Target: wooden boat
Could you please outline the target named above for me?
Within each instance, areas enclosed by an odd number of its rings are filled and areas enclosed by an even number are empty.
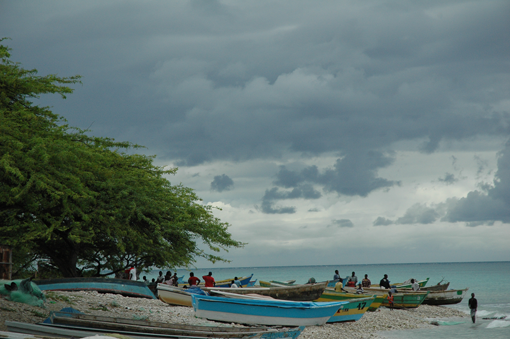
[[[202,290],[209,292],[213,296],[215,291],[221,291],[240,294],[256,294],[269,296],[275,299],[295,301],[310,301],[315,300],[321,296],[325,289],[327,282],[322,283],[302,285],[298,285],[282,287],[264,287],[242,288],[207,288],[203,287]]]
[[[450,284],[450,282],[448,282],[443,284],[439,283],[436,285],[427,286],[423,287],[420,287],[420,290],[425,291],[443,291],[447,290]]]
[[[93,277],[81,277],[77,278],[64,278],[40,280],[33,280],[42,291],[96,291],[100,293],[106,293],[119,294],[130,297],[139,297],[143,298],[156,299],[156,297],[145,283],[141,281],[136,281],[124,279],[116,279]]]
[[[184,289],[164,284],[157,284],[157,295],[160,300],[169,304],[176,305],[192,307],[191,294]]]
[[[232,322],[244,324],[278,325],[283,326],[302,326],[321,325],[327,322],[337,311],[341,306],[347,304],[347,302],[295,302],[283,300],[257,299],[250,300],[198,295],[192,295],[193,305],[196,317],[225,322]]]
[[[431,291],[427,296],[423,302],[423,304],[432,305],[447,305],[460,303],[463,299],[469,288],[464,289],[457,290],[435,291]]]
[[[231,284],[234,279],[235,278],[230,278],[232,279],[227,279],[215,281],[215,287],[221,287],[230,288]],[[249,284],[252,277],[253,277],[253,273],[249,276],[245,277],[240,277],[237,279],[241,282],[241,286],[245,287]],[[199,278],[201,281],[199,285],[197,286],[201,287],[205,285],[204,280]],[[186,280],[183,284],[179,283],[179,287],[183,287],[184,285],[188,285],[187,281]]]
[[[376,298],[375,296],[355,295],[359,297],[342,300],[318,300],[315,302],[331,302],[346,301],[347,303],[341,306],[327,322],[329,323],[338,322],[347,322],[359,320],[363,315],[369,309]],[[250,294],[242,295],[234,293],[215,291],[223,297],[228,298],[256,300],[278,300],[267,296],[263,296],[255,294]],[[288,303],[292,301],[284,301]]]
[[[391,283],[390,281],[390,285],[399,288],[412,288],[410,281],[409,280],[401,283]],[[430,278],[426,278],[428,279],[417,281],[418,285],[419,283],[420,289],[426,286]],[[380,288],[380,285],[378,284],[372,284],[371,287],[376,288]]]
[[[258,327],[205,326],[195,325],[173,324],[112,317],[88,315],[82,313],[52,312],[47,320],[41,324],[27,324],[12,322],[6,322],[8,329],[28,333],[68,337],[72,335],[76,337],[91,336],[103,333],[116,333],[134,338],[202,338],[206,337],[223,338],[297,338],[305,327],[278,328]]]
[[[278,281],[277,281],[272,280],[268,282],[266,281],[260,281],[259,284],[262,287],[276,287],[289,286],[293,286],[296,280]]]
[[[394,308],[415,308],[422,304],[426,297],[430,292],[426,291],[425,292],[417,291],[415,292],[411,290],[403,291],[397,290],[397,293],[393,293],[394,301]],[[374,288],[364,288],[364,292],[369,295],[387,296],[390,290],[382,288]],[[354,288],[346,287],[344,289],[351,293],[355,293],[356,290]],[[381,306],[390,307],[388,300],[384,299]]]
[[[346,300],[347,304],[340,306],[333,316],[326,323],[347,322],[356,321],[360,319],[374,302],[375,298],[374,296],[366,297],[362,298],[358,298],[354,299]]]
[[[315,301],[319,302],[328,301],[341,301],[366,298],[370,296],[369,294],[360,294],[344,292],[337,292],[332,290],[326,289],[320,297]],[[373,294],[374,300],[368,307],[368,311],[372,312],[377,310],[382,304],[387,297],[387,295],[377,295]]]
[[[255,286],[256,282],[257,284],[258,279],[254,280],[252,280],[248,283],[246,287],[251,287]]]

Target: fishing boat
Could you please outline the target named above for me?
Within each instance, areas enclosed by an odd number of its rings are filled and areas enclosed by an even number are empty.
[[[231,279],[227,279],[215,281],[215,287],[221,287],[230,288],[232,281],[236,279],[232,278]],[[253,274],[249,275],[251,276],[247,276],[238,278],[238,279],[241,283],[241,286],[244,287],[248,286],[252,277],[253,277]],[[186,285],[188,285],[187,281],[183,283],[179,283],[179,287],[183,287]],[[197,285],[201,287],[205,285],[203,281],[201,281],[199,285]]]
[[[190,293],[185,289],[180,288],[163,284],[157,284],[157,295],[160,300],[169,304],[174,305],[185,306],[192,307],[191,293]]]
[[[103,316],[87,315],[82,313],[52,312],[49,317],[44,323],[36,324],[29,324],[5,321],[9,331],[55,337],[60,336],[71,338],[71,336],[78,337],[92,336],[104,333],[116,333],[138,339],[161,338],[203,338],[207,337],[222,338],[297,338],[305,327],[270,328],[262,326],[254,327],[210,326],[175,324]]]
[[[193,306],[196,317],[212,320],[232,323],[288,326],[303,326],[322,325],[328,321],[337,311],[342,306],[349,302],[296,302],[283,300],[259,299],[250,300],[246,299],[217,297],[197,295],[192,295]]]
[[[423,302],[423,304],[432,305],[447,305],[460,303],[463,299],[469,288],[464,289],[455,290],[437,291],[431,291],[427,296]]]
[[[426,291],[425,292],[408,290],[404,291],[397,290],[397,293],[393,293],[394,301],[393,308],[415,308],[422,304],[426,297],[430,292]],[[364,292],[369,295],[376,295],[381,296],[388,295],[389,290],[382,288],[364,288]],[[345,290],[351,293],[355,293],[355,288],[345,287]],[[387,298],[383,300],[382,305],[388,307],[390,306]]]
[[[412,288],[411,279],[408,279],[407,281],[400,283],[391,283],[390,281],[390,285],[399,288]],[[428,279],[417,281],[418,285],[419,283],[420,288],[422,288],[426,286],[430,278],[426,278]],[[371,287],[378,288],[381,286],[378,284],[372,284]]]
[[[450,282],[448,282],[441,284],[442,283],[438,283],[437,285],[426,286],[424,287],[420,287],[420,290],[425,291],[443,291],[447,290],[450,284]]]
[[[251,287],[255,286],[256,282],[257,284],[258,279],[254,280],[252,280],[248,283],[246,287]]]
[[[96,291],[100,293],[105,293],[120,294],[129,297],[138,297],[143,298],[156,299],[154,294],[144,282],[124,279],[120,279],[93,277],[79,277],[77,278],[63,278],[39,280],[33,280],[37,285],[41,291]]]
[[[362,298],[358,298],[346,300],[347,304],[341,305],[335,313],[326,323],[345,322],[350,322],[359,320],[365,313],[369,308],[375,300],[375,296],[367,297]]]
[[[357,298],[353,298],[341,300],[316,300],[316,302],[332,302],[345,301],[346,304],[341,305],[335,313],[326,323],[341,322],[350,322],[359,320],[363,315],[372,305],[376,298],[375,296],[357,295]],[[251,294],[241,295],[227,292],[215,291],[223,297],[228,298],[255,300],[277,300],[267,296],[263,296],[255,294]]]
[[[221,291],[240,294],[256,294],[269,296],[275,299],[295,301],[311,301],[320,297],[325,290],[327,282],[322,283],[279,287],[264,287],[242,288],[226,288],[210,287],[206,288],[204,287],[201,289],[208,292],[212,295],[214,295],[215,291]]]
[[[297,280],[278,281],[272,280],[270,281],[260,281],[259,284],[262,287],[273,287],[292,286],[295,282]]]
[[[321,296],[314,301],[321,302],[342,301],[356,299],[362,299],[371,295],[367,294],[360,294],[344,292],[339,292],[327,289],[326,289]],[[377,310],[382,304],[387,297],[387,295],[377,295],[373,294],[374,300],[368,307],[368,311],[372,312]]]

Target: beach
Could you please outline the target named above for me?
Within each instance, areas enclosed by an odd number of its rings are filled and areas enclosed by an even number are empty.
[[[6,331],[5,320],[33,323],[40,323],[48,316],[51,311],[58,311],[65,307],[72,307],[82,312],[89,314],[120,317],[134,319],[143,319],[160,322],[188,324],[224,326],[243,326],[236,324],[225,324],[196,318],[192,308],[188,307],[172,306],[155,299],[132,298],[114,294],[102,294],[95,292],[85,292],[50,292],[45,293],[47,297],[44,308],[32,306],[26,304],[9,301],[4,298],[0,298],[0,331]],[[429,328],[432,332],[437,327],[431,324],[434,319],[457,318],[466,318],[468,314],[448,307],[422,305],[416,309],[402,310],[392,310],[382,307],[377,312],[368,312],[357,322],[329,324],[321,326],[310,326],[301,334],[300,338],[338,338],[342,337],[357,338],[382,338],[379,333],[386,331]]]

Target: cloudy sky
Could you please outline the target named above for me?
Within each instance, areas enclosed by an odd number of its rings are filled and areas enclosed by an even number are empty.
[[[73,126],[92,130],[92,134],[145,145],[147,154],[157,155],[156,164],[179,167],[178,174],[168,180],[193,188],[205,203],[221,208],[215,215],[230,224],[234,239],[249,243],[243,248],[222,254],[233,262],[219,267],[510,260],[510,215],[510,1],[498,1],[383,1],[259,1],[25,1],[1,0],[0,5],[0,36],[11,37],[12,59],[42,74],[83,75],[83,82],[65,102],[58,97],[43,97],[38,103],[51,106]],[[199,259],[197,267],[211,266]]]

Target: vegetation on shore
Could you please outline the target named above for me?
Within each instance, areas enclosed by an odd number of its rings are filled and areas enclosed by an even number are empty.
[[[118,142],[113,139],[90,136],[89,131],[69,126],[64,118],[52,112],[49,107],[40,107],[31,102],[42,94],[59,94],[64,98],[74,90],[67,85],[80,83],[80,76],[62,77],[55,75],[37,76],[37,70],[27,70],[10,60],[10,48],[1,44],[0,49],[0,243],[13,247],[15,272],[22,276],[37,261],[44,259],[63,277],[100,276],[106,271],[115,274],[135,265],[141,268],[150,266],[171,267],[192,265],[196,257],[203,257],[212,262],[225,260],[217,254],[222,249],[244,246],[241,242],[234,240],[228,231],[229,225],[214,217],[210,206],[203,204],[193,190],[180,184],[172,185],[165,177],[176,172],[177,168],[168,169],[153,165],[154,157],[133,153],[140,146],[126,142]],[[204,243],[209,250],[204,252],[200,247]]]

